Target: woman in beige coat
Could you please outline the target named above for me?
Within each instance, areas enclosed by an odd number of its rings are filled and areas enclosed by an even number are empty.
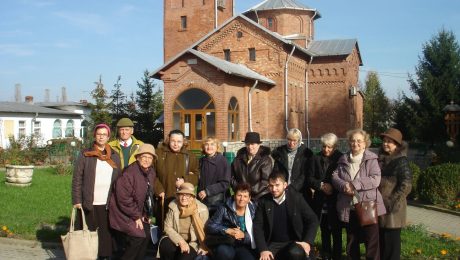
[[[195,188],[192,183],[183,183],[176,193],[176,199],[169,204],[164,224],[164,230],[165,236],[161,239],[158,252],[160,259],[170,260],[177,259],[188,259],[193,260],[199,255],[207,255],[207,249],[204,243],[205,237],[204,230],[204,226],[209,217],[209,213],[207,207],[196,199]]]

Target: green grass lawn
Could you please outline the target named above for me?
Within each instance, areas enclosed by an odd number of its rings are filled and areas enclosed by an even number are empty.
[[[46,241],[60,241],[60,235],[67,232],[71,210],[71,175],[58,175],[52,167],[47,169],[36,169],[33,177],[32,186],[23,188],[6,186],[4,183],[4,172],[0,172],[0,227],[6,226],[13,233],[12,236],[16,238]],[[444,236],[429,234],[423,226],[411,226],[402,230],[402,259],[457,259],[460,255],[460,239],[445,234]],[[314,244],[317,249],[321,247],[320,235],[319,230]],[[343,233],[343,252],[345,252],[346,235]],[[445,249],[445,256],[440,252]],[[362,246],[362,251],[364,254],[364,246]],[[0,234],[3,234],[0,229]]]
[[[48,241],[59,241],[59,235],[67,232],[67,228],[71,211],[71,180],[72,176],[58,176],[53,168],[46,169],[35,169],[31,186],[27,187],[14,187],[5,185],[5,172],[0,172],[0,228],[5,226],[13,233],[13,237],[27,239],[36,239]]]

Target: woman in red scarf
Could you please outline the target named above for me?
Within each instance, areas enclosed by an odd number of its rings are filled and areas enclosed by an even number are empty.
[[[92,148],[83,150],[80,154],[75,165],[72,183],[72,203],[75,208],[84,210],[86,221],[90,230],[97,230],[99,239],[98,252],[99,259],[109,259],[112,254],[112,236],[109,227],[107,209],[107,204],[113,182],[121,171],[120,159],[117,153],[113,152],[107,143],[110,137],[110,128],[105,124],[100,124],[95,126],[94,131],[94,143]]]

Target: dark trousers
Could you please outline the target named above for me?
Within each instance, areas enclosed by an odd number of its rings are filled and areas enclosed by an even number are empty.
[[[255,255],[253,250],[245,246],[234,246],[222,244],[217,247],[217,248],[213,250],[213,259],[226,260],[253,260],[255,259]]]
[[[151,240],[150,235],[150,225],[143,222],[144,230],[146,236],[145,238],[139,237],[135,237],[127,235],[125,237],[125,250],[122,257],[120,258],[123,260],[143,260],[145,257],[146,252],[148,245],[149,244]]]
[[[271,251],[274,256],[275,260],[287,260],[285,259],[294,260],[306,260],[315,259],[306,255],[306,254],[303,248],[299,245],[293,241],[288,241],[290,242],[273,242],[268,245],[269,251]]]
[[[98,234],[98,257],[108,257],[112,256],[112,244],[113,242],[112,233],[109,227],[108,212],[106,209],[106,205],[93,205],[93,211],[84,210],[86,222],[90,231],[97,230]],[[76,229],[82,229],[83,226],[81,216],[79,211],[78,213],[75,226]]]
[[[350,213],[349,222],[347,226],[347,254],[351,259],[360,260],[360,241],[364,241],[365,246],[366,250],[366,259],[378,260],[380,259],[379,238],[379,229],[378,224],[370,225],[361,227],[355,211],[351,210]]]
[[[160,259],[163,260],[194,260],[196,256],[197,258],[197,253],[194,248],[190,247],[190,253],[181,253],[180,248],[180,247],[175,245],[170,239],[169,237],[166,237],[161,240],[159,248],[160,252]]]
[[[328,216],[327,213],[323,213],[320,218],[321,222],[320,223],[321,235],[322,249],[321,253],[323,257],[332,257],[332,259],[337,260],[341,259],[342,249],[342,229],[338,219],[336,220],[334,224],[331,224],[330,218],[334,216]],[[331,237],[332,235],[333,242],[332,251],[331,248]],[[328,213],[330,214],[336,214],[335,213]]]
[[[390,229],[384,228],[380,228],[379,232],[380,240],[380,256],[382,260],[398,260],[400,259],[401,249],[401,228]]]

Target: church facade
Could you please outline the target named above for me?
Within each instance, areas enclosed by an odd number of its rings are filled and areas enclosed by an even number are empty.
[[[333,132],[343,138],[347,130],[362,127],[363,96],[358,89],[359,67],[362,63],[357,39],[314,40],[315,21],[321,17],[320,13],[297,0],[286,1],[266,0],[239,15],[234,15],[233,0],[164,0],[164,64],[149,75],[164,82],[164,129],[166,134],[173,129],[182,129],[189,140],[192,149],[199,149],[202,140],[207,136],[214,136],[226,142],[240,142],[248,131],[258,131],[264,140],[280,140],[285,138],[287,130],[294,127],[301,130],[305,139],[316,138],[327,132]]]

